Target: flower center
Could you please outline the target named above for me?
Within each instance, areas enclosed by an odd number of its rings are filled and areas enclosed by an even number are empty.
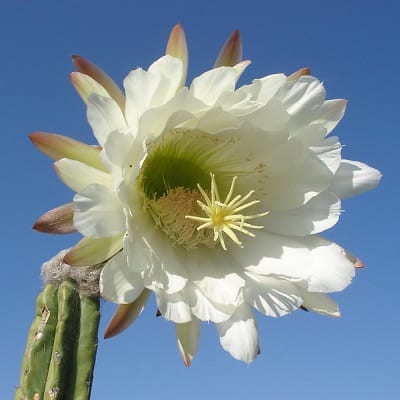
[[[234,188],[237,177],[233,177],[230,189],[224,201],[221,202],[214,174],[211,173],[211,198],[203,189],[199,184],[198,188],[206,203],[197,200],[198,204],[205,213],[207,217],[202,217],[194,215],[186,215],[187,220],[188,219],[203,223],[197,227],[198,232],[204,229],[212,229],[214,234],[212,239],[216,242],[218,241],[223,249],[227,250],[224,237],[224,234],[230,238],[233,242],[242,247],[242,242],[240,242],[235,231],[252,237],[256,236],[246,228],[257,229],[262,229],[264,226],[251,224],[245,221],[266,215],[269,212],[265,212],[252,215],[243,215],[241,211],[260,202],[257,200],[246,202],[254,194],[254,190],[250,191],[243,198],[240,194],[233,197]]]
[[[178,187],[168,191],[168,193],[159,198],[155,198],[147,202],[147,208],[155,223],[157,228],[164,232],[170,238],[173,245],[179,245],[185,247],[188,251],[202,245],[209,247],[214,247],[215,243],[213,240],[212,232],[208,230],[197,230],[198,223],[186,218],[187,214],[201,214],[201,209],[198,203],[202,196],[198,190],[193,190],[182,187]]]
[[[174,129],[148,145],[148,154],[142,165],[137,184],[142,188],[144,205],[157,227],[169,237],[173,245],[182,246],[189,250],[201,246],[214,247],[219,243],[226,251],[225,236],[229,237],[236,245],[243,246],[237,235],[241,233],[248,236],[255,236],[249,229],[259,229],[263,226],[250,224],[248,220],[266,215],[267,213],[244,215],[242,211],[258,203],[258,200],[249,200],[254,193],[254,189],[243,196],[239,194],[234,195],[235,184],[238,175],[243,177],[246,184],[246,176],[254,172],[248,170],[247,158],[232,157],[232,148],[237,148],[237,140],[230,138],[220,138],[198,131]],[[220,197],[217,182],[220,190],[228,192],[223,202]],[[247,185],[241,183],[241,189]]]

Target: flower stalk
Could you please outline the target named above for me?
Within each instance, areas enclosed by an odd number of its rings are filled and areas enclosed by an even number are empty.
[[[45,284],[43,291],[38,295],[36,303],[36,314],[31,326],[23,359],[20,380],[20,384],[15,393],[15,400],[40,400],[45,399],[88,400],[90,396],[93,372],[97,348],[97,338],[100,315],[98,289],[93,289],[93,285],[98,285],[98,268],[86,267],[73,269],[61,261],[63,256],[57,255],[56,259],[44,264],[43,273]]]

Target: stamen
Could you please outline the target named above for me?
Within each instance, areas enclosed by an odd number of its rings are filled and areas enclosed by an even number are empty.
[[[219,241],[223,249],[227,250],[223,234],[227,235],[233,242],[242,248],[242,243],[235,232],[237,231],[248,236],[254,237],[256,235],[244,228],[258,229],[262,229],[264,226],[251,224],[244,221],[268,215],[268,211],[262,213],[251,215],[244,215],[239,212],[252,206],[260,202],[256,200],[245,202],[254,194],[254,190],[249,191],[244,197],[237,195],[232,198],[237,177],[234,177],[227,195],[224,201],[221,201],[215,179],[215,175],[211,172],[211,186],[210,197],[199,184],[197,185],[200,192],[204,199],[204,203],[197,199],[198,204],[205,213],[206,217],[195,216],[186,214],[185,218],[203,223],[197,227],[198,232],[203,229],[213,229],[214,233],[214,241]]]

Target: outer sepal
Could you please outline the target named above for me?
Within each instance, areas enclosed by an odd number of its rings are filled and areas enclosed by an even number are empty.
[[[188,67],[188,51],[186,39],[184,31],[181,24],[175,25],[170,34],[166,48],[166,54],[178,58],[182,61],[183,65],[183,69],[181,86],[184,86],[186,79]]]
[[[64,158],[80,161],[97,169],[102,171],[106,171],[106,169],[100,158],[100,148],[97,146],[91,146],[84,143],[60,134],[41,132],[35,132],[29,135],[29,137],[33,144],[41,151],[52,159],[57,160]]]
[[[123,245],[122,243],[123,235],[117,235],[117,236],[95,239],[85,237],[76,244],[64,257],[64,262],[72,266],[76,266],[97,265],[107,260],[121,250]]]
[[[302,68],[296,71],[290,75],[288,76],[288,80],[295,80],[301,77],[301,76],[310,75],[311,73],[311,72],[310,68],[306,67],[304,68]]]
[[[149,297],[152,292],[145,288],[139,296],[134,302],[127,304],[120,304],[111,319],[108,325],[104,334],[104,338],[107,339],[117,335],[123,331],[133,323],[143,310],[146,303]]]
[[[239,30],[235,29],[232,33],[222,48],[218,56],[214,65],[214,68],[224,66],[233,66],[239,63],[242,59],[242,43]]]
[[[123,93],[116,83],[101,69],[93,63],[78,55],[73,55],[72,60],[78,72],[80,72],[91,77],[102,86],[117,103],[120,106],[121,110],[124,110],[125,104],[125,97]]]
[[[76,229],[73,224],[73,203],[69,203],[64,205],[57,207],[47,212],[38,219],[33,225],[33,229],[43,233],[60,234],[64,234],[76,232]]]

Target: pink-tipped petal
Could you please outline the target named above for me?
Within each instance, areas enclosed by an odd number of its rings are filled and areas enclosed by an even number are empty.
[[[99,147],[91,146],[71,138],[58,134],[42,132],[34,132],[28,136],[32,142],[38,149],[51,158],[55,160],[59,160],[63,158],[68,158],[74,160],[80,161],[97,169],[103,171],[107,171],[100,158],[100,151]]]
[[[288,76],[288,80],[295,80],[301,77],[301,76],[310,75],[311,73],[311,72],[310,68],[306,67],[304,68],[302,68],[296,71],[290,75]]]
[[[241,61],[242,57],[242,43],[239,30],[235,29],[232,33],[222,48],[218,56],[214,65],[214,68],[224,66],[233,66],[237,64]]]
[[[122,110],[124,110],[125,104],[125,97],[123,93],[116,83],[101,69],[93,63],[78,55],[73,55],[72,59],[77,71],[87,75],[94,79],[97,82],[106,89],[110,96],[115,100]]]
[[[123,239],[123,235],[116,235],[116,236],[97,239],[86,238],[86,237],[79,241],[64,257],[64,262],[72,266],[76,266],[97,265],[107,260],[121,250],[123,245],[122,241]]]
[[[166,54],[178,58],[182,61],[183,65],[183,70],[181,86],[183,86],[186,80],[188,65],[188,51],[186,39],[184,31],[181,24],[175,25],[170,34],[166,48]]]
[[[82,73],[78,72],[72,72],[70,75],[71,82],[82,99],[87,105],[89,96],[94,93],[104,97],[108,97],[110,96],[106,89],[91,77]]]
[[[129,304],[120,304],[111,319],[106,329],[104,334],[104,338],[107,339],[116,336],[130,326],[142,312],[147,301],[152,291],[145,289],[143,291],[135,301]]]
[[[193,359],[197,352],[201,329],[200,320],[193,316],[192,320],[186,323],[179,323],[175,324],[178,347],[182,357],[185,366],[188,367],[190,366]]]
[[[64,234],[76,232],[76,229],[73,224],[73,203],[69,203],[53,209],[47,212],[38,219],[33,225],[33,229],[43,233]]]
[[[355,268],[359,269],[364,268],[364,264],[362,260],[356,257],[347,251],[346,250],[346,255],[348,259],[352,262],[353,262]]]

